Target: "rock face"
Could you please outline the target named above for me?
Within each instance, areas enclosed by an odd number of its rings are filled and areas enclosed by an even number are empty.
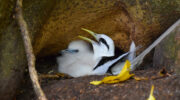
[[[23,48],[23,44],[20,33],[18,35],[19,31],[15,22],[12,17],[12,14],[15,3],[15,0],[14,1],[10,0],[1,0],[0,3],[0,44],[0,99],[3,100],[8,100],[13,98],[14,96],[18,87],[20,86],[20,83],[22,79],[24,70],[26,65],[24,49]]]
[[[13,22],[12,24],[8,26],[7,30],[4,33],[1,38],[0,47],[1,47],[0,50],[0,99],[3,100],[8,100],[8,99],[13,97],[15,92],[16,91],[18,86],[19,86],[23,76],[23,73],[25,69],[26,64],[25,55],[23,47],[23,43],[21,37],[21,35],[16,33],[19,33],[17,28],[12,28],[17,25]]]
[[[163,0],[158,1],[154,0],[150,1],[143,1],[135,0],[137,1],[122,0],[118,0],[108,1],[110,0],[90,1],[78,0],[74,1],[70,0],[60,0],[54,7],[49,15],[49,19],[47,19],[45,24],[41,27],[40,32],[36,35],[34,45],[34,49],[37,56],[43,56],[58,52],[60,50],[66,48],[69,42],[75,39],[79,35],[88,36],[85,32],[81,30],[81,27],[86,28],[98,33],[103,33],[109,35],[115,42],[116,46],[117,46],[126,51],[127,51],[130,44],[133,39],[137,45],[141,45],[145,48],[155,39],[167,28],[179,18],[180,18],[180,10],[178,9],[180,2],[177,0],[173,1]]]
[[[171,1],[167,0],[159,0],[143,1],[138,0],[134,1],[128,0],[115,0],[111,1],[107,0],[53,0],[54,1],[46,0],[23,0],[23,8],[25,20],[26,20],[31,34],[34,51],[37,56],[43,56],[50,55],[56,53],[60,50],[65,48],[70,41],[74,39],[78,35],[87,35],[80,29],[83,27],[91,30],[98,33],[104,33],[112,37],[115,42],[117,46],[121,47],[123,50],[127,50],[129,46],[127,46],[133,39],[137,45],[141,45],[145,48],[149,44],[168,27],[180,17],[180,4],[179,0],[175,0]],[[20,34],[19,28],[14,19],[13,20],[16,0],[1,0],[0,3],[0,69],[0,99],[12,99],[17,89],[24,72],[26,66],[26,62],[22,40]],[[7,87],[11,87],[11,89],[7,89]]]
[[[164,67],[168,69],[174,70],[177,74],[180,74],[180,25],[167,37],[158,45],[157,46],[155,49],[155,51],[153,61],[153,66],[156,67]]]
[[[23,76],[25,71],[25,67],[27,67],[26,59],[25,55],[24,48],[20,32],[19,28],[14,18],[14,11],[16,0],[1,0],[0,3],[0,100],[12,100],[14,97],[17,91],[17,90],[21,84],[22,79],[23,81]],[[32,27],[30,27],[31,34],[33,37],[35,33],[42,24],[43,20],[42,16],[44,16],[43,14],[38,16],[36,16],[34,15],[38,13],[37,12],[32,14],[33,13],[29,13],[33,9],[37,11],[39,10],[43,10],[43,12],[39,13],[39,14],[47,12],[47,10],[45,9],[50,9],[52,6],[52,4],[47,2],[40,2],[42,1],[37,2],[36,0],[29,2],[25,0],[24,0],[25,4],[25,9],[29,9],[29,10],[25,12],[30,14],[31,14],[31,16],[27,16],[26,14],[26,20],[32,22],[27,24]],[[34,5],[30,3],[32,3],[33,1]],[[43,8],[43,7],[47,7],[47,8]],[[32,21],[35,20],[37,21]]]

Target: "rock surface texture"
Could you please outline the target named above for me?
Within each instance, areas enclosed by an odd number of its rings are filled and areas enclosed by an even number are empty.
[[[168,36],[158,45],[156,46],[153,60],[153,66],[156,67],[165,67],[166,69],[173,70],[178,74],[180,74],[180,25],[178,26],[177,26],[175,30]]]
[[[105,76],[89,76],[71,79],[57,80],[51,81],[44,83],[43,84],[43,88],[46,95],[49,100],[146,100],[148,97],[150,93],[151,86],[154,85],[155,87],[154,91],[154,95],[157,100],[178,100],[180,97],[179,93],[180,87],[180,77],[172,75],[173,76],[167,77],[163,77],[158,79],[152,80],[136,81],[133,79],[131,79],[127,81],[122,83],[110,84],[103,84],[96,86],[90,84],[89,82],[102,79]],[[135,72],[136,76],[144,77],[148,77],[149,78],[155,76],[157,76],[158,72],[154,70],[143,70]],[[17,98],[17,100],[25,100],[23,99],[30,100],[36,100],[36,99],[30,88],[27,92],[26,90],[24,94],[22,97]]]
[[[86,33],[81,30],[82,27],[86,28],[98,33],[103,33],[108,35],[114,39],[116,45],[126,51],[128,48],[131,40],[134,40],[137,45],[141,45],[145,48],[156,38],[165,30],[171,25],[178,19],[180,18],[180,0],[153,0],[149,1],[137,0],[132,1],[132,0],[72,0],[23,0],[23,11],[25,19],[28,25],[34,48],[34,51],[37,57],[43,57],[49,55],[55,54],[60,50],[66,48],[69,42],[76,38],[78,34],[79,35],[87,36]],[[25,57],[24,49],[19,29],[17,23],[14,19],[14,15],[15,7],[16,0],[1,0],[0,3],[0,69],[0,100],[12,100],[21,82],[19,81],[23,80],[23,74],[27,65]]]

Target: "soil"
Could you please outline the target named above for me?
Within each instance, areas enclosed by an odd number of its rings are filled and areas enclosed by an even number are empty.
[[[145,80],[137,81],[133,79],[131,79],[127,81],[122,83],[112,84],[104,84],[97,86],[92,85],[88,82],[95,80],[99,80],[103,78],[105,76],[89,76],[77,78],[66,79],[62,79],[56,80],[58,79],[49,80],[45,79],[41,82],[43,89],[49,100],[121,100],[119,99],[126,100],[145,100],[148,98],[152,84],[153,85],[155,86],[154,95],[157,100],[179,100],[180,98],[180,76],[171,74],[173,75],[166,77],[164,77],[152,80]],[[31,84],[29,84],[27,89],[22,91],[17,98],[17,100],[36,100]],[[143,76],[148,77],[155,76],[157,75],[157,71],[148,69],[150,70],[141,70],[134,73],[138,76]]]
[[[152,68],[149,68],[138,70],[134,72],[135,76],[148,78],[150,80],[145,80],[137,81],[133,78],[121,83],[113,84],[103,84],[96,86],[90,84],[89,82],[96,80],[100,80],[107,75],[101,76],[88,76],[76,78],[65,77],[40,79],[41,85],[48,99],[49,100],[147,100],[147,97],[148,99],[150,93],[151,87],[153,84],[155,86],[154,93],[156,100],[180,100],[180,76],[173,73],[174,72],[168,71],[167,73],[171,75],[166,75],[162,77],[159,77],[159,71],[163,68],[159,69],[155,68],[157,69],[150,67]],[[16,98],[16,100],[36,100],[36,96],[33,91],[31,83],[28,78],[26,78],[24,86],[22,88],[19,92]],[[56,69],[52,67],[52,66],[56,66],[50,63],[46,66],[44,63],[44,68],[41,67],[39,72],[41,72],[41,74],[50,72],[49,69],[45,71],[46,67],[50,67],[51,66],[51,69]],[[44,61],[43,59],[39,64],[41,65]]]

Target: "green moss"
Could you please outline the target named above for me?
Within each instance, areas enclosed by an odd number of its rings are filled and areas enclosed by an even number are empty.
[[[31,34],[32,39],[34,40],[34,37],[36,37],[38,33],[39,35],[40,30],[45,23],[46,25],[46,23],[48,19],[51,15],[51,11],[52,11],[54,7],[60,0],[52,0],[54,1],[48,0],[24,0],[23,5],[23,11],[24,17],[29,27],[29,30]]]
[[[24,72],[25,67],[27,67],[26,56],[24,51],[24,47],[22,39],[20,32],[19,27],[13,17],[15,14],[14,9],[15,11],[16,0],[0,0],[0,86],[3,88],[0,88],[0,92],[2,93],[2,92],[7,95],[8,93],[12,95],[4,97],[9,99],[7,100],[11,100],[14,95],[19,84],[22,79],[22,76]],[[46,23],[46,21],[54,5],[58,0],[54,1],[46,0],[23,0],[23,7],[24,11],[23,11],[25,19],[28,23],[29,29],[32,37],[39,32],[39,30],[44,23]],[[0,94],[0,95],[3,99],[4,94]],[[6,88],[11,87],[11,90]]]
[[[166,54],[164,55],[168,56],[166,57],[175,61],[176,59],[177,54],[176,51],[177,53],[177,48],[175,38],[174,40],[176,32],[174,32],[172,33],[166,38],[165,39],[164,41],[163,39],[164,43],[164,49]]]
[[[7,31],[6,33],[7,30],[6,30],[11,21],[13,20],[12,15],[13,10],[15,3],[16,0],[12,1],[14,0],[1,0],[0,3],[0,48],[1,46],[0,51],[0,71],[1,69],[0,74],[1,77],[5,77],[9,75],[10,71],[9,73],[11,67],[8,66],[14,61],[12,61],[7,58],[6,57],[7,57],[11,54],[8,52],[7,52],[5,47],[3,46],[8,46],[8,43],[4,43],[4,36],[8,35]],[[6,38],[8,39],[10,38]],[[8,41],[10,40],[6,40]],[[5,57],[5,60],[4,58]]]
[[[15,23],[11,23],[7,28],[7,30],[3,33],[6,33],[2,35],[0,45],[1,49],[0,47],[0,59],[1,57],[0,64],[0,79],[4,78],[8,78],[7,79],[12,76],[13,73],[14,75],[14,71],[17,70],[23,71],[25,67],[26,61],[25,57],[24,48],[22,40],[21,35],[18,30],[18,27],[14,27]],[[23,65],[25,66],[22,66]]]
[[[159,22],[161,23],[162,27],[162,28],[166,29],[173,23],[178,19],[180,18],[180,9],[179,11],[180,7],[179,4],[180,4],[179,0],[152,0],[151,6],[152,8],[152,12],[153,14],[157,14],[161,15],[159,17]]]
[[[0,40],[2,35],[3,34],[5,34],[1,32],[8,26],[8,23],[9,25],[12,20],[12,13],[14,9],[14,7],[16,0],[0,0]]]

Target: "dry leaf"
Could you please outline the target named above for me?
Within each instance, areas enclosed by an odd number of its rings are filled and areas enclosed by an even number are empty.
[[[137,81],[144,80],[148,80],[148,78],[146,77],[140,77],[134,76],[133,78]]]
[[[169,74],[165,68],[164,68],[160,70],[159,73],[160,76],[171,76],[171,74]]]

